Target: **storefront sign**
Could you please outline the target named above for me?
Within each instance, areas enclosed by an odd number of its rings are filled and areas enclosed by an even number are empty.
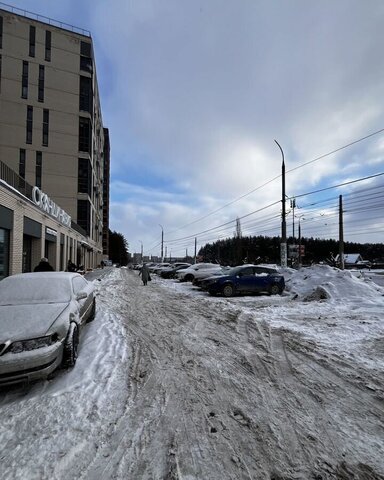
[[[62,209],[49,198],[47,194],[43,193],[39,188],[35,186],[32,191],[32,199],[37,206],[42,210],[50,215],[59,221],[63,224],[69,227],[71,226],[71,217]]]
[[[52,229],[48,227],[46,227],[46,234],[47,234],[57,237],[57,231]]]

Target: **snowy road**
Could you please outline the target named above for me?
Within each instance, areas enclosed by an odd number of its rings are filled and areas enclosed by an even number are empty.
[[[99,271],[97,316],[83,336],[78,362],[72,371],[59,371],[53,379],[33,385],[27,390],[0,391],[0,471],[2,479],[74,479],[183,480],[266,479],[271,480],[384,479],[384,291],[353,277],[326,279],[331,298],[325,302],[301,300],[300,279],[292,278],[289,292],[281,297],[212,298],[188,286],[155,278],[146,288],[141,285],[137,273],[123,268]],[[341,301],[336,292],[343,287],[349,291],[348,299]],[[354,291],[364,293],[365,302]]]

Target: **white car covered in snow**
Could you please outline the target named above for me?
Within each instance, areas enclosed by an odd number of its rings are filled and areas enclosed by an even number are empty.
[[[212,275],[217,271],[221,271],[222,266],[218,264],[206,263],[197,263],[185,269],[182,269],[176,272],[176,278],[180,281],[191,281],[191,282],[195,279],[199,272],[206,270],[212,273]]]
[[[80,331],[86,322],[94,318],[96,304],[94,286],[78,273],[60,272],[36,272],[15,275],[7,277],[0,282],[0,385],[6,385],[45,378],[59,366],[74,366],[77,358]]]

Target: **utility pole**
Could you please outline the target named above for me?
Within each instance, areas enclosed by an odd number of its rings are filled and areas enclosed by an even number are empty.
[[[299,244],[298,261],[298,266],[300,269],[301,265],[301,232],[300,217],[299,217],[298,234],[299,240]]]
[[[282,149],[279,143],[275,139],[274,141],[278,146],[281,152],[282,156],[282,201],[281,199],[282,205],[282,211],[281,234],[281,238],[282,236],[280,248],[281,266],[283,267],[287,267],[287,249],[286,226],[286,216],[285,201],[286,197],[285,192],[285,167],[284,154]]]
[[[295,198],[294,198],[290,200],[290,205],[292,209],[292,216],[293,214],[292,220],[292,224],[293,230],[292,234],[293,238],[293,244],[295,244],[295,212],[296,202]]]
[[[194,256],[194,264],[196,264],[197,256],[197,237],[195,237],[195,241]]]
[[[342,199],[342,195],[340,195],[339,198],[339,251],[340,267],[343,271],[344,269],[344,243],[343,224],[343,212]]]
[[[163,227],[160,223],[159,226],[160,226],[162,231],[161,240],[161,262],[165,261],[164,260],[164,254],[163,256],[164,249],[163,251],[164,243],[164,232]]]

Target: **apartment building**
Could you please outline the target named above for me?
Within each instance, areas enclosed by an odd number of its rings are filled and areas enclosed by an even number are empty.
[[[110,151],[108,130],[103,126],[92,38],[89,32],[37,15],[0,4],[0,161],[4,168],[0,169],[2,182],[0,188],[7,188],[7,197],[11,193],[24,195],[24,202],[31,202],[33,208],[40,209],[44,202],[44,214],[51,221],[56,218],[57,225],[48,227],[52,236],[44,235],[44,222],[33,230],[41,236],[35,237],[24,232],[21,249],[17,249],[10,227],[10,215],[4,213],[11,203],[17,207],[20,203],[7,202],[0,211],[0,264],[5,254],[1,254],[2,239],[8,238],[8,245],[2,248],[9,254],[8,274],[32,270],[38,256],[48,256],[60,270],[69,258],[77,263],[81,263],[87,268],[94,268],[99,264],[108,247],[108,228],[109,186],[109,159]],[[54,230],[63,235],[53,248],[46,239],[52,240]],[[13,211],[13,216],[20,216],[20,212]],[[71,222],[62,222],[69,217]],[[9,183],[10,175],[14,181]],[[2,234],[1,229],[9,231]]]

